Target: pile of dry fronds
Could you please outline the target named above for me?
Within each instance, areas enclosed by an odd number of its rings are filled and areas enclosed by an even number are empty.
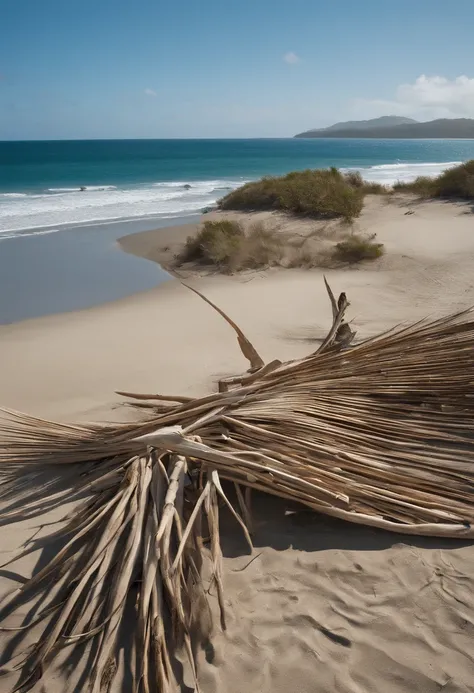
[[[469,311],[432,322],[421,322],[347,348],[354,336],[343,317],[348,303],[343,293],[337,302],[327,286],[333,310],[333,326],[318,351],[299,361],[265,364],[237,326],[215,306],[236,331],[241,349],[251,364],[246,376],[219,382],[219,392],[200,399],[124,393],[149,415],[142,423],[78,426],[57,424],[6,411],[0,434],[2,524],[34,516],[77,498],[83,500],[54,535],[30,542],[20,556],[62,539],[62,549],[36,575],[5,597],[0,616],[4,620],[26,602],[34,602],[25,630],[43,624],[41,638],[7,669],[21,670],[20,690],[28,690],[62,648],[92,642],[89,652],[89,676],[93,693],[106,688],[115,670],[119,637],[131,595],[135,617],[135,650],[129,657],[137,691],[174,691],[177,655],[184,650],[196,682],[195,649],[206,635],[198,630],[203,611],[208,608],[201,572],[202,562],[209,559],[225,628],[219,524],[219,508],[226,506],[241,526],[250,544],[250,489],[255,489],[303,504],[327,515],[398,532],[449,537],[473,537],[474,425],[474,322]],[[230,504],[220,480],[234,482],[239,512]],[[47,467],[49,477],[38,493],[34,484]]]

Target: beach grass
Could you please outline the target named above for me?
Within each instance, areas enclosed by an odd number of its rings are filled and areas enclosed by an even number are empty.
[[[349,222],[359,216],[362,210],[364,195],[368,192],[362,178],[354,174],[344,174],[335,168],[300,171],[277,177],[265,177],[258,181],[248,183],[231,192],[219,201],[218,205],[221,210],[259,211],[266,210],[278,210],[298,215],[319,218],[341,218]]]
[[[283,254],[284,238],[278,232],[268,229],[261,223],[257,222],[251,225],[246,230],[239,222],[232,220],[206,220],[196,234],[188,237],[182,251],[177,255],[176,262],[178,266],[191,262],[207,266],[211,265],[216,267],[223,273],[232,273],[247,269],[257,269],[281,264]]]
[[[336,244],[333,254],[333,258],[341,262],[353,264],[367,260],[374,260],[380,257],[384,254],[384,245],[375,241],[375,235],[365,237],[359,234],[352,234],[349,238]]]
[[[362,191],[364,195],[369,194],[386,194],[389,192],[389,188],[380,183],[365,180],[359,171],[349,171],[343,174],[343,176],[346,182],[353,187]]]
[[[397,192],[410,192],[424,198],[469,199],[474,198],[474,159],[459,165],[448,169],[435,178],[431,178],[423,176],[417,178],[411,182],[398,182],[393,186],[393,190]]]
[[[328,267],[377,259],[384,253],[384,246],[374,240],[375,235],[369,236],[353,233],[342,241],[331,247],[310,244],[311,235],[296,245],[291,234],[282,232],[259,221],[247,225],[231,219],[205,220],[198,232],[188,237],[182,249],[175,258],[175,266],[180,267],[189,263],[205,267],[212,267],[225,274],[233,274],[244,270],[263,269],[271,267],[304,268]]]

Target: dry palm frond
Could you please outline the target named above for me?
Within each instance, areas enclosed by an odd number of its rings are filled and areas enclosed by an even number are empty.
[[[94,640],[90,690],[97,693],[114,670],[119,633],[128,596],[136,589],[136,691],[173,690],[174,661],[180,649],[186,651],[191,673],[197,682],[194,655],[196,642],[209,636],[199,630],[200,614],[207,604],[201,574],[203,555],[203,522],[209,540],[211,569],[225,626],[219,523],[219,502],[225,504],[248,536],[246,526],[227,498],[220,479],[234,482],[243,517],[249,524],[250,514],[242,486],[296,501],[327,515],[398,532],[453,537],[473,537],[474,429],[474,322],[470,311],[392,331],[348,349],[353,334],[343,318],[348,302],[343,293],[337,302],[327,284],[333,312],[333,326],[317,352],[302,360],[264,365],[255,349],[233,322],[243,353],[251,363],[251,374],[225,381],[218,393],[198,399],[122,393],[148,409],[149,417],[141,423],[79,426],[59,424],[8,411],[1,428],[0,466],[3,476],[0,494],[5,509],[0,519],[4,523],[39,514],[68,500],[83,499],[58,532],[30,544],[20,556],[61,538],[64,548],[37,574],[6,598],[0,616],[4,618],[28,599],[38,599],[35,621],[44,623],[43,635],[16,667],[22,669],[21,690],[27,690],[61,648]],[[35,478],[47,463],[51,476],[39,499],[34,491]],[[51,584],[57,588],[48,598]]]
[[[218,589],[222,626],[225,620],[221,573],[221,553],[219,543],[219,498],[223,498],[246,531],[245,527],[225,496],[216,469],[209,469],[196,503],[191,505],[185,488],[188,472],[186,459],[180,455],[158,454],[150,450],[147,454],[131,457],[119,467],[120,474],[99,474],[89,483],[87,500],[67,519],[62,529],[44,540],[33,541],[27,548],[12,557],[3,567],[59,538],[63,538],[64,546],[44,568],[27,582],[4,597],[0,614],[4,619],[22,603],[36,598],[38,606],[34,619],[26,628],[44,623],[43,635],[12,671],[22,668],[22,678],[18,690],[27,690],[34,684],[49,661],[61,648],[71,645],[79,646],[94,638],[96,643],[90,669],[91,692],[98,693],[115,659],[120,627],[124,618],[127,601],[134,585],[138,591],[136,632],[137,662],[135,673],[138,690],[172,690],[173,671],[172,660],[178,648],[184,648],[196,680],[192,640],[201,637],[195,603],[206,609],[206,599],[201,578],[201,536],[198,530],[204,511],[211,538],[213,577]],[[54,585],[56,589],[52,599],[46,598]]]

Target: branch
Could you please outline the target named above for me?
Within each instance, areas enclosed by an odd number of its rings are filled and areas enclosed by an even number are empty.
[[[254,347],[234,321],[223,311],[205,296],[194,288],[184,283],[181,284],[191,290],[217,311],[234,330],[237,334],[238,342],[242,352],[249,362],[252,371],[260,369],[264,366],[264,362]]]
[[[348,345],[356,335],[350,329],[349,325],[344,322],[344,315],[346,310],[350,304],[344,292],[341,293],[337,302],[331,289],[325,277],[324,280],[331,304],[333,316],[333,324],[327,336],[315,353],[320,353],[329,349],[336,342],[340,349]]]

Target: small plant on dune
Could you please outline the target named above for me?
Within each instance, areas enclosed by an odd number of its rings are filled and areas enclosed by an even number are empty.
[[[354,188],[361,190],[365,194],[387,194],[389,191],[387,187],[379,183],[364,180],[360,172],[358,171],[349,171],[344,174],[345,181]]]
[[[435,180],[426,176],[421,176],[410,182],[405,182],[397,181],[393,186],[393,190],[396,192],[404,192],[413,193],[421,197],[434,197]]]
[[[390,190],[388,187],[376,182],[370,181],[364,181],[364,187],[363,189],[365,194],[380,195],[385,195],[389,194]]]
[[[316,252],[310,247],[301,246],[301,247],[295,249],[293,253],[290,256],[286,266],[289,268],[296,268],[309,269],[325,267],[330,265],[329,259],[327,251],[322,251]]]
[[[210,264],[222,267],[227,266],[231,258],[235,256],[244,237],[244,231],[239,223],[231,220],[222,220],[212,221],[205,221],[198,233],[188,237],[184,247],[176,259],[178,264],[189,262],[195,262],[206,265]]]
[[[349,171],[344,174],[344,178],[348,184],[355,188],[363,188],[365,183],[364,179],[359,171]]]
[[[373,260],[381,257],[384,253],[384,248],[383,244],[374,242],[375,234],[369,237],[364,237],[358,234],[352,234],[349,238],[336,244],[333,255],[334,260],[351,264],[367,260]]]
[[[276,231],[267,228],[261,223],[257,222],[251,226],[241,246],[240,256],[236,257],[236,270],[249,269],[255,269],[273,266],[280,265],[283,257],[284,247],[284,237]]]
[[[246,232],[238,222],[227,220],[218,220],[216,221],[206,221],[196,235],[188,237],[183,249],[176,259],[178,266],[187,262],[195,262],[200,264],[217,266],[221,271],[232,273],[245,269],[257,269],[280,264],[283,256],[283,238],[278,232],[268,229],[261,223],[254,224]]]

